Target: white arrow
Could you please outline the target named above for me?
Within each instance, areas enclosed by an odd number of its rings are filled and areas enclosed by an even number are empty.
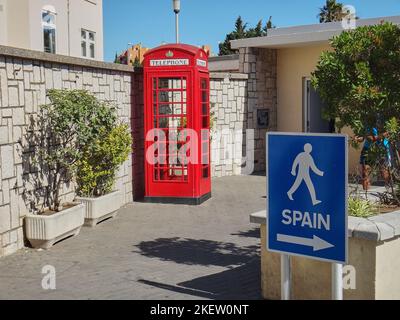
[[[300,237],[278,234],[277,237],[277,241],[282,242],[312,247],[314,251],[318,251],[323,250],[334,247],[335,246],[326,241],[314,235],[312,239]]]

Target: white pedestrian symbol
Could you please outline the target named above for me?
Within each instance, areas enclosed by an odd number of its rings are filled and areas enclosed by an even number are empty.
[[[293,163],[291,175],[296,176],[296,170],[297,172],[297,176],[292,188],[286,193],[291,201],[294,201],[293,195],[297,190],[300,186],[303,181],[304,181],[309,191],[312,201],[314,207],[319,204],[323,201],[317,200],[314,186],[311,180],[310,173],[310,169],[316,174],[322,177],[324,173],[316,167],[313,157],[311,155],[312,149],[312,145],[308,143],[304,147],[304,152],[301,152],[296,158]]]

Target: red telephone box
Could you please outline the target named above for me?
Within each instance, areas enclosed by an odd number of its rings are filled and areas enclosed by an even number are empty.
[[[211,198],[210,145],[210,116],[208,56],[205,51],[193,46],[181,44],[174,44],[161,46],[147,52],[144,59],[145,134],[145,200],[149,202],[170,203],[179,203],[197,205]]]

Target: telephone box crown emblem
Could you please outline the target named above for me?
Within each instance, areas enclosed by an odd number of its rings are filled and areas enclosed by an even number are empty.
[[[174,54],[170,49],[166,54],[166,57],[171,58],[175,55]]]

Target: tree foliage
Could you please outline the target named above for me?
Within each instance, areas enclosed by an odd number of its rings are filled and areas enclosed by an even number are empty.
[[[132,62],[133,67],[142,67],[142,63],[140,61],[139,57],[136,57],[133,62],[133,64]]]
[[[399,119],[400,115],[400,27],[390,23],[384,23],[379,25],[360,27],[354,30],[344,32],[330,41],[333,51],[323,52],[313,76],[313,84],[327,104],[327,114],[332,118],[339,118],[338,127],[350,126],[357,135],[364,136],[371,133],[372,128],[377,128],[379,132],[385,132],[386,123],[393,118]]]
[[[230,42],[233,40],[248,38],[257,37],[267,36],[269,29],[274,28],[272,21],[272,17],[271,16],[263,28],[263,22],[261,19],[254,28],[248,28],[248,24],[243,22],[243,21],[240,15],[235,22],[235,29],[231,33],[227,34],[224,42],[219,45],[219,56],[234,54],[238,51],[233,49],[232,50]]]
[[[346,14],[344,12],[343,14],[343,9],[344,5],[341,3],[336,2],[336,0],[326,0],[326,4],[321,8],[320,7],[320,12],[318,15],[320,23],[326,23],[338,21],[341,21]]]
[[[390,175],[389,187],[396,203],[400,205],[400,199],[394,187],[400,180],[400,160],[398,156],[400,141],[400,28],[394,24],[386,22],[378,25],[360,27],[354,30],[346,31],[332,39],[331,44],[333,51],[323,52],[312,78],[312,82],[327,106],[325,117],[337,120],[337,127],[340,129],[346,126],[351,128],[357,137],[362,137],[366,140],[371,140],[371,135],[380,142],[385,138],[389,141],[392,163],[390,167],[385,166]],[[381,167],[382,158],[387,157],[388,152],[383,143],[374,143],[368,150],[367,157],[372,166]],[[374,127],[378,133],[379,137],[374,134]],[[355,144],[360,143],[356,138]]]
[[[116,52],[115,54],[114,63],[119,64],[120,63],[118,53]]]

